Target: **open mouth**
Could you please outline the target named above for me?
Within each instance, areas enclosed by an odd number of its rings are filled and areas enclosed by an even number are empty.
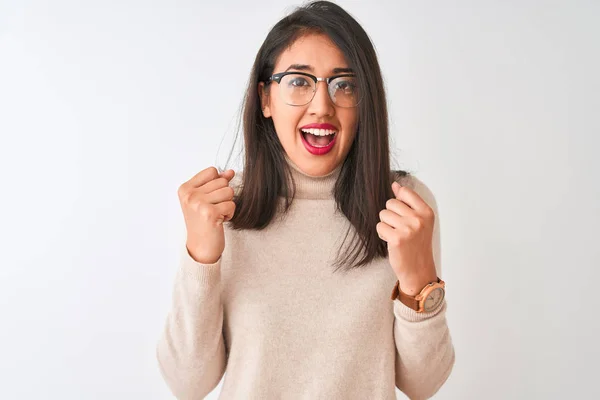
[[[335,145],[337,137],[337,131],[329,129],[307,128],[301,128],[300,132],[303,144],[306,150],[311,154],[317,156],[321,156],[329,153]]]
[[[332,143],[337,133],[336,131],[328,129],[318,129],[311,128],[307,129],[301,129],[300,131],[305,141],[311,146],[315,148],[324,148]]]

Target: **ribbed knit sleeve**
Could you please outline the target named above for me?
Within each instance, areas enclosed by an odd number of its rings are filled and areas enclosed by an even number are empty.
[[[179,399],[202,399],[215,388],[223,376],[226,365],[226,351],[222,332],[223,324],[223,305],[221,299],[221,258],[213,264],[202,264],[195,261],[184,246],[180,264],[174,284],[172,303],[163,332],[157,345],[157,358],[160,370],[165,381],[172,392]]]
[[[397,387],[412,400],[427,399],[433,396],[447,380],[452,370],[455,360],[455,353],[446,318],[447,302],[446,298],[435,310],[428,313],[418,313],[405,305],[397,298],[393,303],[394,317],[394,338],[396,346],[395,364],[396,372],[395,380]],[[408,185],[406,177],[398,182],[402,184],[409,186],[434,210],[435,220],[433,236],[433,247],[434,259],[438,276],[443,279],[441,273],[441,254],[439,214],[436,202],[430,190],[417,178],[410,175]]]

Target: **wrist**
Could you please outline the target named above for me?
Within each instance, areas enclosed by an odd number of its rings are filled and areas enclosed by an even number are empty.
[[[438,278],[435,269],[433,273],[431,271],[426,274],[420,275],[414,275],[402,276],[398,277],[399,283],[399,287],[402,292],[410,296],[415,296],[421,292],[425,286],[432,282],[437,282]]]
[[[205,258],[207,257],[202,257],[198,255],[190,249],[190,248],[186,243],[186,249],[188,253],[189,256],[196,262],[202,264],[208,264],[206,265],[214,264],[219,260],[221,256],[215,258],[213,255],[213,257]]]

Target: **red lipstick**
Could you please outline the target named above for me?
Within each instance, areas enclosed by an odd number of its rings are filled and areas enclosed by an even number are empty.
[[[330,152],[334,146],[336,142],[338,131],[339,131],[337,127],[331,124],[327,123],[314,123],[308,124],[300,128],[301,139],[306,150],[310,153],[314,155],[324,155]],[[307,130],[309,129],[320,129],[325,130],[334,131],[334,135],[330,142],[325,146],[319,146],[311,145],[308,141],[305,135],[309,135],[309,133],[303,133],[302,130]]]
[[[312,123],[301,127],[300,129],[326,129],[338,131],[337,127],[331,124],[327,123]]]

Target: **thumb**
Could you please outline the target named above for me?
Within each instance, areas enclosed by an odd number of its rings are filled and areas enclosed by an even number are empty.
[[[235,171],[231,169],[229,169],[224,171],[219,174],[220,176],[227,179],[227,180],[231,180],[235,175]]]
[[[394,181],[392,184],[392,190],[396,199],[398,196],[398,191],[400,188],[400,184],[398,182]]]

